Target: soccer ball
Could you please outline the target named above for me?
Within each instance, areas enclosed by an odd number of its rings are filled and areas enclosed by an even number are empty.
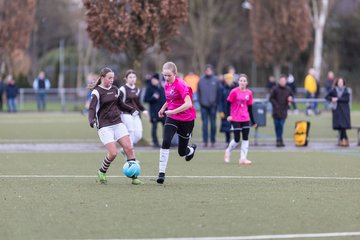
[[[139,176],[140,172],[141,172],[141,168],[138,162],[134,161],[126,161],[123,167],[123,173],[126,177],[131,178],[133,178]]]

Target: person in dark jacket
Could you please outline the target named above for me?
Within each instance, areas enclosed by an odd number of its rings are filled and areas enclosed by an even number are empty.
[[[238,85],[234,80],[234,78],[233,74],[229,73],[224,75],[224,82],[220,85],[218,97],[219,97],[218,106],[218,111],[221,119],[220,132],[223,132],[225,135],[225,141],[227,145],[227,147],[230,142],[231,124],[228,120],[227,122],[227,117],[230,116],[230,108],[227,99],[232,89],[233,89],[239,86]]]
[[[216,116],[218,99],[217,97],[219,86],[219,81],[217,76],[213,74],[213,69],[211,65],[205,65],[205,75],[201,77],[198,86],[198,96],[201,109],[202,127],[203,146],[206,147],[208,146],[208,141],[209,137],[208,132],[208,121],[210,118],[210,135],[211,147],[214,147],[216,140]]]
[[[332,90],[334,85],[335,77],[334,73],[333,71],[329,71],[327,74],[327,77],[324,82],[325,92],[326,92],[325,95],[326,97]],[[328,101],[324,103],[327,110],[333,110],[330,108],[332,104]]]
[[[285,75],[281,75],[278,82],[278,85],[275,87],[273,89],[270,96],[270,101],[273,107],[272,116],[273,116],[276,136],[276,146],[279,147],[283,147],[285,146],[283,140],[283,132],[284,126],[287,116],[287,112],[289,104],[291,104],[293,98],[291,89],[287,86],[287,79]]]
[[[350,94],[344,79],[340,77],[340,78],[336,79],[334,83],[334,88],[329,92],[325,98],[327,101],[331,102],[330,105],[332,109],[332,123],[333,129],[339,131],[339,141],[338,145],[346,147],[350,145],[349,144],[348,137],[346,131],[347,129],[351,129],[350,108],[349,104],[350,100]]]
[[[166,101],[164,89],[161,83],[159,74],[155,73],[151,78],[151,83],[147,86],[144,98],[144,102],[145,102],[149,103],[150,119],[151,125],[152,123],[151,134],[153,143],[153,147],[160,148],[160,146],[157,135],[157,126],[160,121],[164,126],[165,122],[165,118],[161,118],[157,115],[159,111]]]
[[[297,88],[294,76],[291,74],[289,74],[287,78],[287,85],[291,90],[293,95],[293,99],[294,98],[297,92]],[[298,114],[299,112],[297,108],[296,102],[294,101],[292,101],[291,103],[292,109],[293,107],[294,114]],[[289,106],[289,111],[290,109],[290,104]]]
[[[7,111],[10,112],[17,112],[17,97],[19,93],[19,90],[17,86],[16,85],[15,81],[10,74],[7,78],[6,94],[7,98]]]

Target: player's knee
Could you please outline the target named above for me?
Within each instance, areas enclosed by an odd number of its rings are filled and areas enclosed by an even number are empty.
[[[110,151],[108,154],[108,159],[111,161],[115,159],[117,155],[118,151],[117,153],[117,150],[112,150],[114,151]]]

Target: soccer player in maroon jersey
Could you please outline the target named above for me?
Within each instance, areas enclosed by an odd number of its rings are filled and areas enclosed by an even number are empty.
[[[119,143],[126,153],[128,161],[136,161],[132,145],[127,128],[122,122],[120,116],[120,111],[128,112],[134,115],[139,114],[136,109],[129,106],[122,101],[121,93],[117,87],[113,86],[114,76],[114,72],[109,68],[103,68],[98,76],[100,76],[92,88],[92,92],[88,115],[88,119],[91,127],[98,129],[98,134],[101,141],[107,150],[107,154],[103,160],[100,168],[97,173],[101,184],[106,184],[107,181],[106,173],[111,163],[116,158],[118,151],[115,143]],[[135,177],[132,180],[132,184],[137,185],[144,183]]]

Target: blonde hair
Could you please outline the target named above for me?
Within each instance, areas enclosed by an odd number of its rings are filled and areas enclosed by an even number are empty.
[[[177,74],[177,68],[175,64],[176,63],[170,62],[166,62],[163,66],[163,70],[166,70],[164,69],[172,71],[176,76]]]

